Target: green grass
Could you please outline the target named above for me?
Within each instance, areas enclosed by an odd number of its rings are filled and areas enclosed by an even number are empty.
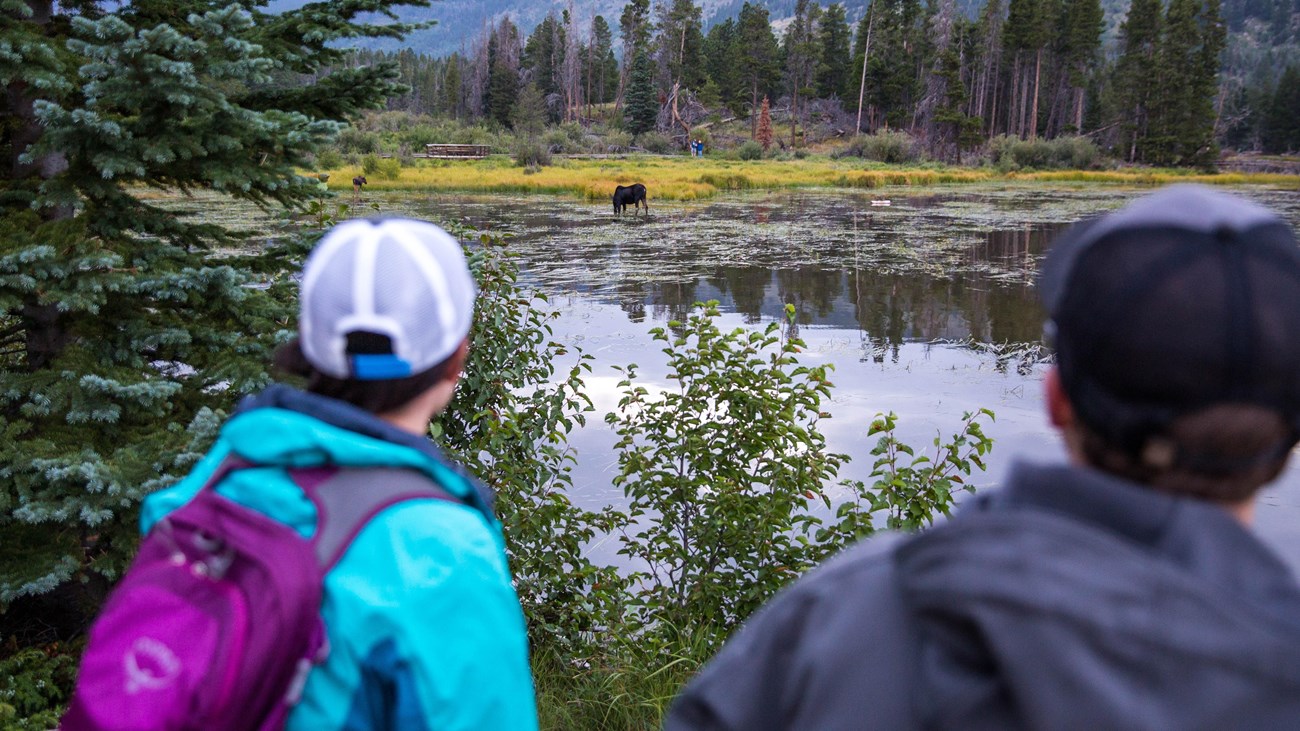
[[[544,650],[535,654],[532,663],[536,686],[540,726],[545,731],[652,731],[660,728],[664,715],[683,686],[716,650],[703,633],[692,638],[645,641],[619,636],[595,656],[580,660],[564,660],[558,655]]]

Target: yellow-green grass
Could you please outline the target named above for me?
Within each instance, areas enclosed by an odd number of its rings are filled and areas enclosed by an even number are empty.
[[[990,168],[962,168],[935,166],[902,167],[816,157],[783,161],[770,160],[748,161],[639,156],[614,159],[570,159],[532,170],[514,165],[508,157],[498,156],[476,161],[418,161],[415,166],[401,168],[396,177],[369,176],[369,190],[455,192],[568,194],[591,200],[605,200],[617,184],[646,183],[652,199],[681,201],[713,197],[721,192],[752,189],[765,190],[788,188],[875,188],[887,186],[927,186],[945,184],[1028,181],[1157,185],[1175,182],[1198,182],[1214,184],[1270,184],[1300,189],[1300,176],[1275,174],[1197,174],[1176,170],[1142,169],[1002,173]],[[359,168],[347,167],[330,171],[329,188],[346,191]]]

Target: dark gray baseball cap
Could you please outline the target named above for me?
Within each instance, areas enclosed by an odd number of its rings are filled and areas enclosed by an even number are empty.
[[[1161,432],[1174,417],[1222,403],[1255,404],[1276,410],[1300,433],[1300,250],[1292,227],[1262,205],[1204,186],[1179,185],[1160,190],[1110,214],[1075,225],[1060,236],[1049,251],[1040,274],[1040,293],[1048,312],[1047,333],[1057,351],[1061,382],[1082,422],[1112,444],[1137,454],[1151,435]]]

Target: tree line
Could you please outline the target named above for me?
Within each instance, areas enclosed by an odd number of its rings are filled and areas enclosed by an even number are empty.
[[[351,63],[396,62],[412,92],[390,101],[390,107],[462,120],[487,120],[509,127],[587,120],[609,103],[628,132],[675,131],[682,141],[704,115],[748,118],[755,136],[763,97],[784,120],[777,142],[798,146],[809,118],[828,119],[843,133],[903,130],[916,137],[933,158],[955,161],[999,134],[1026,139],[1086,135],[1120,159],[1138,163],[1185,165],[1206,163],[1218,155],[1219,144],[1270,151],[1300,150],[1300,96],[1294,89],[1300,66],[1253,70],[1250,82],[1224,74],[1228,25],[1220,0],[1133,0],[1111,49],[1104,47],[1104,15],[1100,0],[989,0],[974,18],[960,13],[956,0],[872,0],[852,23],[845,5],[798,0],[779,34],[766,7],[745,2],[737,15],[704,28],[702,8],[692,0],[628,0],[614,26],[601,15],[578,19],[572,7],[550,15],[526,35],[506,16],[489,25],[464,51],[436,59],[409,49],[398,53],[357,50]],[[1259,9],[1237,2],[1225,14],[1246,29],[1266,15],[1271,28],[1283,14],[1265,2]]]

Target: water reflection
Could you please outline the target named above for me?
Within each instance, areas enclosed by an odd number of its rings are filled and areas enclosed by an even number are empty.
[[[609,366],[637,362],[645,379],[667,385],[667,367],[647,333],[649,324],[684,318],[695,301],[717,299],[727,313],[722,326],[753,325],[780,317],[786,304],[794,304],[808,360],[835,364],[834,418],[824,423],[830,448],[859,456],[842,476],[862,479],[870,465],[865,428],[876,411],[890,410],[900,415],[900,437],[915,444],[929,443],[937,431],[949,433],[963,411],[989,406],[998,414],[990,433],[998,441],[982,483],[996,485],[1014,460],[1060,461],[1061,448],[1044,418],[1039,392],[1046,354],[1041,341],[1042,314],[1032,282],[1051,238],[1069,223],[1128,202],[1135,191],[1117,188],[1044,189],[1010,187],[1003,189],[876,192],[892,201],[889,208],[873,208],[867,195],[819,191],[740,195],[694,204],[658,204],[649,219],[613,221],[601,206],[562,198],[394,197],[383,202],[385,212],[464,221],[514,234],[528,281],[563,296],[555,334],[597,356],[588,388],[600,414],[616,406],[618,376]],[[575,500],[592,508],[622,497],[612,485],[614,435],[599,425],[576,434]],[[1300,463],[1298,459],[1277,487],[1265,494],[1258,519],[1265,537],[1295,565],[1300,565]],[[1300,226],[1300,197],[1291,191],[1258,188],[1243,190]]]
[[[780,317],[786,304],[795,305],[798,325],[858,329],[864,334],[870,359],[897,361],[900,344],[920,341],[1039,342],[1042,317],[1030,284],[1038,262],[1053,234],[1079,215],[1077,196],[1062,198],[1070,203],[1049,220],[1025,219],[1024,195],[933,194],[895,197],[892,207],[871,209],[869,197],[852,194],[801,191],[690,204],[660,204],[652,217],[629,222],[592,215],[589,205],[563,199],[436,198],[426,206],[411,200],[392,201],[418,215],[459,220],[513,234],[528,279],[553,291],[572,291],[621,308],[631,322],[681,320],[695,302],[713,299],[751,324]]]

